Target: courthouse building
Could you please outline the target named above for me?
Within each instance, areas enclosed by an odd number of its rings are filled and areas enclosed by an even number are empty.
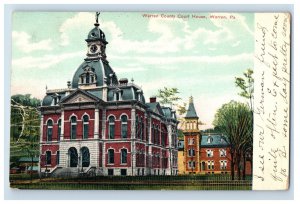
[[[75,175],[80,173],[87,174],[92,173],[98,175],[176,175],[178,171],[177,164],[177,128],[178,122],[176,118],[175,111],[168,107],[163,107],[157,102],[155,97],[150,98],[148,103],[144,97],[143,90],[137,85],[125,78],[119,80],[117,75],[110,66],[106,54],[107,43],[105,33],[101,30],[97,19],[93,27],[87,35],[87,54],[81,65],[76,70],[72,80],[66,84],[66,88],[51,90],[47,90],[40,109],[41,113],[40,162],[40,172],[56,176],[61,176],[71,174]]]

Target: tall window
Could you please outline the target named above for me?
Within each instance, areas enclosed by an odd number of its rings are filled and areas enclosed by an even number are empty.
[[[121,134],[122,138],[127,138],[127,133],[128,129],[127,126],[128,128],[127,121],[127,117],[126,115],[122,115],[121,118]]]
[[[51,151],[46,151],[46,165],[51,165]]]
[[[87,115],[84,115],[83,118],[83,139],[88,139],[89,125],[89,119]]]
[[[60,141],[61,127],[61,119],[59,119],[58,122],[58,129],[57,136],[57,140]]]
[[[155,143],[155,128],[154,124],[152,124],[151,133],[151,142],[154,143]]]
[[[77,120],[75,116],[72,116],[71,119],[71,139],[76,139],[77,131]]]
[[[52,141],[53,129],[53,121],[52,120],[48,120],[47,125],[47,141]]]
[[[59,161],[60,151],[57,151],[56,158],[56,164],[59,165]]]
[[[127,163],[127,150],[126,149],[122,149],[121,152],[121,162],[122,164]]]
[[[110,116],[109,119],[109,139],[114,139],[115,133],[115,120],[114,116]]]
[[[113,164],[114,162],[114,150],[113,149],[109,149],[108,152],[108,162],[109,164]]]
[[[227,162],[225,159],[224,161],[220,161],[221,168],[222,170],[226,170],[227,166]]]
[[[140,137],[143,141],[144,137],[144,124],[142,116],[140,119]]]
[[[160,143],[159,138],[160,134],[159,130],[159,126],[157,124],[156,129],[156,140],[158,145]]]
[[[195,167],[195,161],[189,161],[188,163],[188,167],[194,169]]]
[[[139,133],[139,118],[140,117],[136,116],[135,126],[136,128],[136,138],[139,138],[140,134]]]
[[[195,149],[192,148],[188,150],[188,156],[191,156],[189,157],[194,156],[195,156]]]

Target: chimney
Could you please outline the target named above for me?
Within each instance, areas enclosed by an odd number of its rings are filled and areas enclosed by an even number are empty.
[[[151,98],[150,96],[150,103],[155,103],[156,101],[156,96],[152,96]]]

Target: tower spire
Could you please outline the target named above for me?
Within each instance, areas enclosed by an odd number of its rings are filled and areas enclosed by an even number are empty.
[[[193,97],[191,96],[189,99],[189,104],[185,118],[198,118],[194,105],[193,101]]]
[[[98,20],[100,13],[101,12],[96,12],[95,16],[96,22],[94,25],[98,27],[100,25],[98,21]]]

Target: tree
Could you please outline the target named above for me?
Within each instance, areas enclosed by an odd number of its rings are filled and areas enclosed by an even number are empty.
[[[251,111],[253,115],[253,111],[254,85],[253,71],[252,69],[248,69],[243,73],[244,77],[245,78],[240,77],[236,77],[235,83],[237,87],[239,87],[241,90],[242,91],[238,94],[241,96],[249,100],[249,106],[251,110]],[[243,161],[244,159],[243,166],[243,177],[245,180],[246,168],[246,160],[247,154],[249,155],[251,163],[251,170],[252,168],[253,159],[252,161],[253,149],[253,132],[252,133],[252,137],[248,139],[250,140],[244,145],[243,149],[244,147]],[[253,130],[253,128],[252,127],[252,132]]]
[[[39,146],[40,124],[40,116],[37,107],[40,103],[40,100],[35,98],[31,98],[29,93],[25,95],[15,95],[11,97],[11,128],[10,151],[10,157],[11,161],[18,161],[22,157],[30,157],[32,162],[31,161],[31,166],[33,166],[33,158],[39,155]]]
[[[177,88],[170,88],[164,87],[164,89],[160,89],[159,88],[157,97],[161,99],[160,102],[161,104],[166,105],[170,105],[172,107],[173,105],[177,105],[174,103],[181,99],[181,98],[177,96],[180,93]]]
[[[251,111],[248,106],[248,105],[234,101],[230,101],[232,102],[225,104],[219,109],[218,109],[213,123],[215,127],[221,131],[226,134],[228,143],[230,147],[231,161],[231,177],[234,181],[234,168],[236,165],[238,174],[238,178],[241,179],[240,175],[241,171],[240,166],[241,168],[241,157],[242,157],[245,145],[249,142],[250,138],[252,138],[253,126],[252,124],[253,120],[253,116]]]
[[[240,88],[241,89],[241,93],[240,91],[239,95],[245,98],[249,99],[249,105],[252,112],[253,110],[253,99],[254,87],[253,70],[251,69],[247,69],[243,74],[245,78],[241,77],[235,77],[235,82],[236,86]]]
[[[181,105],[175,102],[177,102],[181,100],[181,98],[177,95],[181,92],[178,91],[178,88],[170,88],[164,87],[164,89],[159,89],[158,92],[157,97],[161,99],[160,100],[159,102],[163,105],[168,105],[172,108],[174,105],[176,108],[176,110],[179,115],[183,115],[187,111],[186,106],[188,104],[184,103]]]

